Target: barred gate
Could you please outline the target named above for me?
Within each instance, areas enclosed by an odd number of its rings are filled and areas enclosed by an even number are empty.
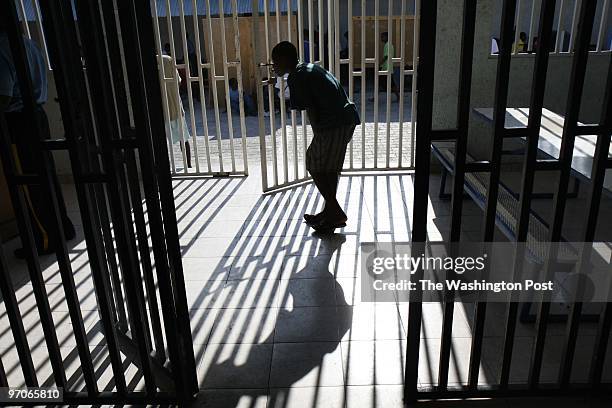
[[[612,131],[612,66],[608,70],[605,80],[605,94],[600,121],[594,125],[579,125],[578,121],[597,0],[583,0],[575,17],[576,29],[574,47],[571,51],[572,64],[559,159],[545,160],[538,158],[538,142],[544,99],[549,54],[556,49],[552,33],[557,0],[543,0],[539,18],[538,39],[531,88],[528,126],[521,128],[507,128],[505,123],[511,58],[513,45],[517,0],[503,0],[500,49],[497,61],[493,121],[492,152],[489,160],[473,162],[467,160],[467,145],[477,0],[464,0],[459,83],[457,128],[432,130],[433,95],[438,1],[422,2],[419,50],[419,67],[417,129],[412,240],[412,251],[422,254],[427,244],[427,218],[432,142],[445,141],[454,145],[455,159],[452,193],[450,242],[460,242],[463,200],[466,178],[471,173],[488,173],[482,243],[494,241],[496,211],[498,203],[503,140],[511,138],[526,138],[519,204],[520,211],[516,225],[516,241],[521,244],[527,241],[531,205],[534,198],[534,179],[536,172],[545,170],[558,172],[559,179],[553,199],[553,209],[546,251],[554,251],[555,244],[562,241],[561,234],[568,194],[574,144],[577,136],[592,136],[595,147],[587,209],[582,222],[584,248],[579,248],[578,266],[584,266],[595,235],[606,170],[612,168],[609,154]],[[507,303],[507,316],[504,326],[503,346],[494,352],[503,357],[497,385],[480,386],[478,382],[482,356],[487,303],[475,303],[467,385],[449,386],[449,361],[451,357],[454,301],[453,294],[447,291],[443,309],[442,333],[440,343],[438,380],[436,386],[420,387],[418,378],[421,341],[422,293],[418,284],[410,299],[405,378],[405,402],[421,399],[585,394],[609,391],[611,385],[601,382],[612,324],[612,303],[605,303],[596,317],[598,324],[587,384],[575,384],[570,381],[576,351],[578,332],[583,321],[583,303],[573,302],[567,317],[565,336],[557,380],[554,384],[542,384],[541,377],[546,337],[552,319],[550,298],[544,297],[537,303],[535,344],[529,357],[529,374],[525,384],[513,384],[509,381],[517,329],[519,302]],[[514,271],[515,277],[522,258],[516,249]],[[413,276],[417,281],[425,275],[420,267]],[[550,273],[552,266],[547,261],[545,272]],[[609,1],[601,0],[605,9]]]
[[[348,97],[356,103],[363,123],[356,128],[353,139],[349,145],[344,165],[344,171],[408,170],[413,168],[414,162],[416,79],[417,74],[420,0],[388,0],[386,11],[377,1],[362,0],[359,8],[355,8],[352,1],[329,0],[325,1],[301,0],[260,1],[253,0],[253,26],[256,63],[260,153],[263,191],[269,191],[309,180],[305,162],[305,153],[313,134],[305,112],[290,111],[282,93],[275,91],[275,87],[286,88],[285,78],[278,78],[278,87],[265,80],[274,77],[271,67],[271,50],[277,42],[287,40],[298,47],[300,60],[320,65],[336,76],[347,90]],[[383,32],[387,32],[395,50],[389,69],[381,69],[382,45],[378,39]],[[347,31],[341,33],[341,27],[345,22]],[[381,77],[386,81],[385,87],[380,86]],[[391,97],[395,90],[400,98]],[[393,80],[396,88],[392,89]]]
[[[0,153],[26,254],[28,277],[36,302],[32,309],[24,310],[20,305],[8,260],[0,249],[0,288],[18,356],[17,362],[4,360],[0,365],[0,385],[17,387],[54,386],[63,388],[65,404],[174,403],[191,399],[198,389],[177,228],[155,53],[152,15],[148,3],[140,1],[108,1],[98,2],[61,0],[40,3],[41,19],[59,98],[65,133],[65,139],[46,140],[44,130],[38,127],[35,134],[22,134],[38,158],[38,168],[22,174],[13,152],[4,113],[0,118]],[[49,293],[44,271],[33,240],[32,229],[36,220],[28,210],[29,190],[38,184],[48,198],[54,217],[48,233],[53,237],[61,284],[53,293]],[[69,247],[58,207],[58,194],[51,151],[65,151],[69,155],[83,231],[76,235],[86,246]],[[9,18],[8,32],[24,103],[24,113],[33,117],[36,106],[15,1],[2,2],[1,13]],[[52,312],[57,302],[66,304],[77,350],[66,357],[64,340],[58,341],[60,327]],[[24,321],[33,318],[42,326],[46,351],[42,361],[24,328]],[[99,332],[86,330],[83,310],[95,310],[102,342],[93,347],[88,340]],[[47,361],[51,363],[50,377],[46,379],[38,369]],[[84,256],[89,268],[77,268],[75,261]],[[80,286],[93,281],[91,292],[82,293]]]

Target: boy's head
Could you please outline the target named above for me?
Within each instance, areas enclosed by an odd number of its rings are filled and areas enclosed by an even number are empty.
[[[238,83],[236,78],[230,78],[229,81],[229,86],[232,90],[236,90],[238,87]]]
[[[382,34],[381,32],[381,37],[380,37],[382,42],[385,43],[389,42],[388,41],[388,32],[383,32]]]
[[[527,34],[524,32],[520,32],[519,37],[521,41],[525,42],[527,39]]]
[[[298,52],[295,46],[291,43],[287,41],[282,41],[275,46],[272,51],[272,57],[274,68],[275,73],[280,76],[284,75],[288,73],[294,69],[298,63]]]

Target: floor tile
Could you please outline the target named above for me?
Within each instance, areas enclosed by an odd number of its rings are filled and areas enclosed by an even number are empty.
[[[345,404],[345,388],[341,386],[321,386],[317,387],[304,387],[282,388],[274,388],[270,389],[269,401],[268,408],[312,408],[316,407],[333,408],[344,408]]]
[[[292,387],[335,386],[343,385],[341,354],[339,342],[316,342],[314,343],[275,343],[274,348],[270,378],[270,388]]]
[[[267,388],[268,380],[272,355],[272,345],[266,344],[209,344],[207,347],[198,370],[198,376],[201,388]]]
[[[199,392],[196,400],[185,406],[189,408],[203,407],[210,408],[266,408],[268,403],[267,389],[206,389]]]
[[[344,313],[336,313],[336,306],[325,306],[323,307],[301,307],[290,309],[281,309],[278,316],[275,334],[275,342],[294,342],[317,341],[338,341],[348,329],[350,322],[350,314]]]
[[[404,372],[405,352],[406,342],[402,339],[397,340],[355,341],[343,341],[341,344],[345,381],[347,385],[399,384],[403,384]]]
[[[243,308],[239,309],[219,309],[216,318],[209,341],[209,343],[242,343],[247,344],[252,343],[256,344],[267,343],[272,343],[276,324],[276,320],[278,313],[278,309],[274,308]]]

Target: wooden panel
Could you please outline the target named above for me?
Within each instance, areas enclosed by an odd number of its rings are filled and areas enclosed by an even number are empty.
[[[405,20],[405,63],[407,67],[412,66],[414,41],[414,16],[404,16]],[[353,28],[353,37],[354,39],[352,53],[355,64],[355,69],[359,71],[361,60],[361,40],[362,20],[362,16],[354,16],[352,20]],[[374,58],[375,45],[374,41],[380,41],[380,35],[378,40],[375,35],[375,16],[365,16],[366,58]],[[401,16],[392,16],[392,30],[390,34],[390,41],[395,47],[395,58],[399,58],[401,54],[400,42],[401,38]],[[387,32],[388,27],[388,21],[387,16],[378,16],[379,29],[379,33]],[[381,41],[379,44],[379,61],[382,61],[383,51],[383,45]]]

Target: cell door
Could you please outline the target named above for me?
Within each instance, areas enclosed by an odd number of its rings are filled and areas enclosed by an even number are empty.
[[[262,180],[263,190],[267,191],[297,184],[309,180],[305,162],[305,152],[312,138],[312,131],[305,112],[290,111],[288,100],[290,93],[284,78],[276,78],[271,68],[271,50],[279,41],[291,41],[298,49],[300,61],[318,64],[334,74],[345,88],[349,97],[357,106],[362,122],[356,129],[347,151],[344,166],[345,171],[413,169],[415,124],[416,74],[419,2],[414,0],[390,0],[383,5],[371,1],[345,2],[337,0],[290,0],[268,1],[253,1],[252,33],[255,57]],[[387,34],[389,47],[383,41],[383,33]]]

